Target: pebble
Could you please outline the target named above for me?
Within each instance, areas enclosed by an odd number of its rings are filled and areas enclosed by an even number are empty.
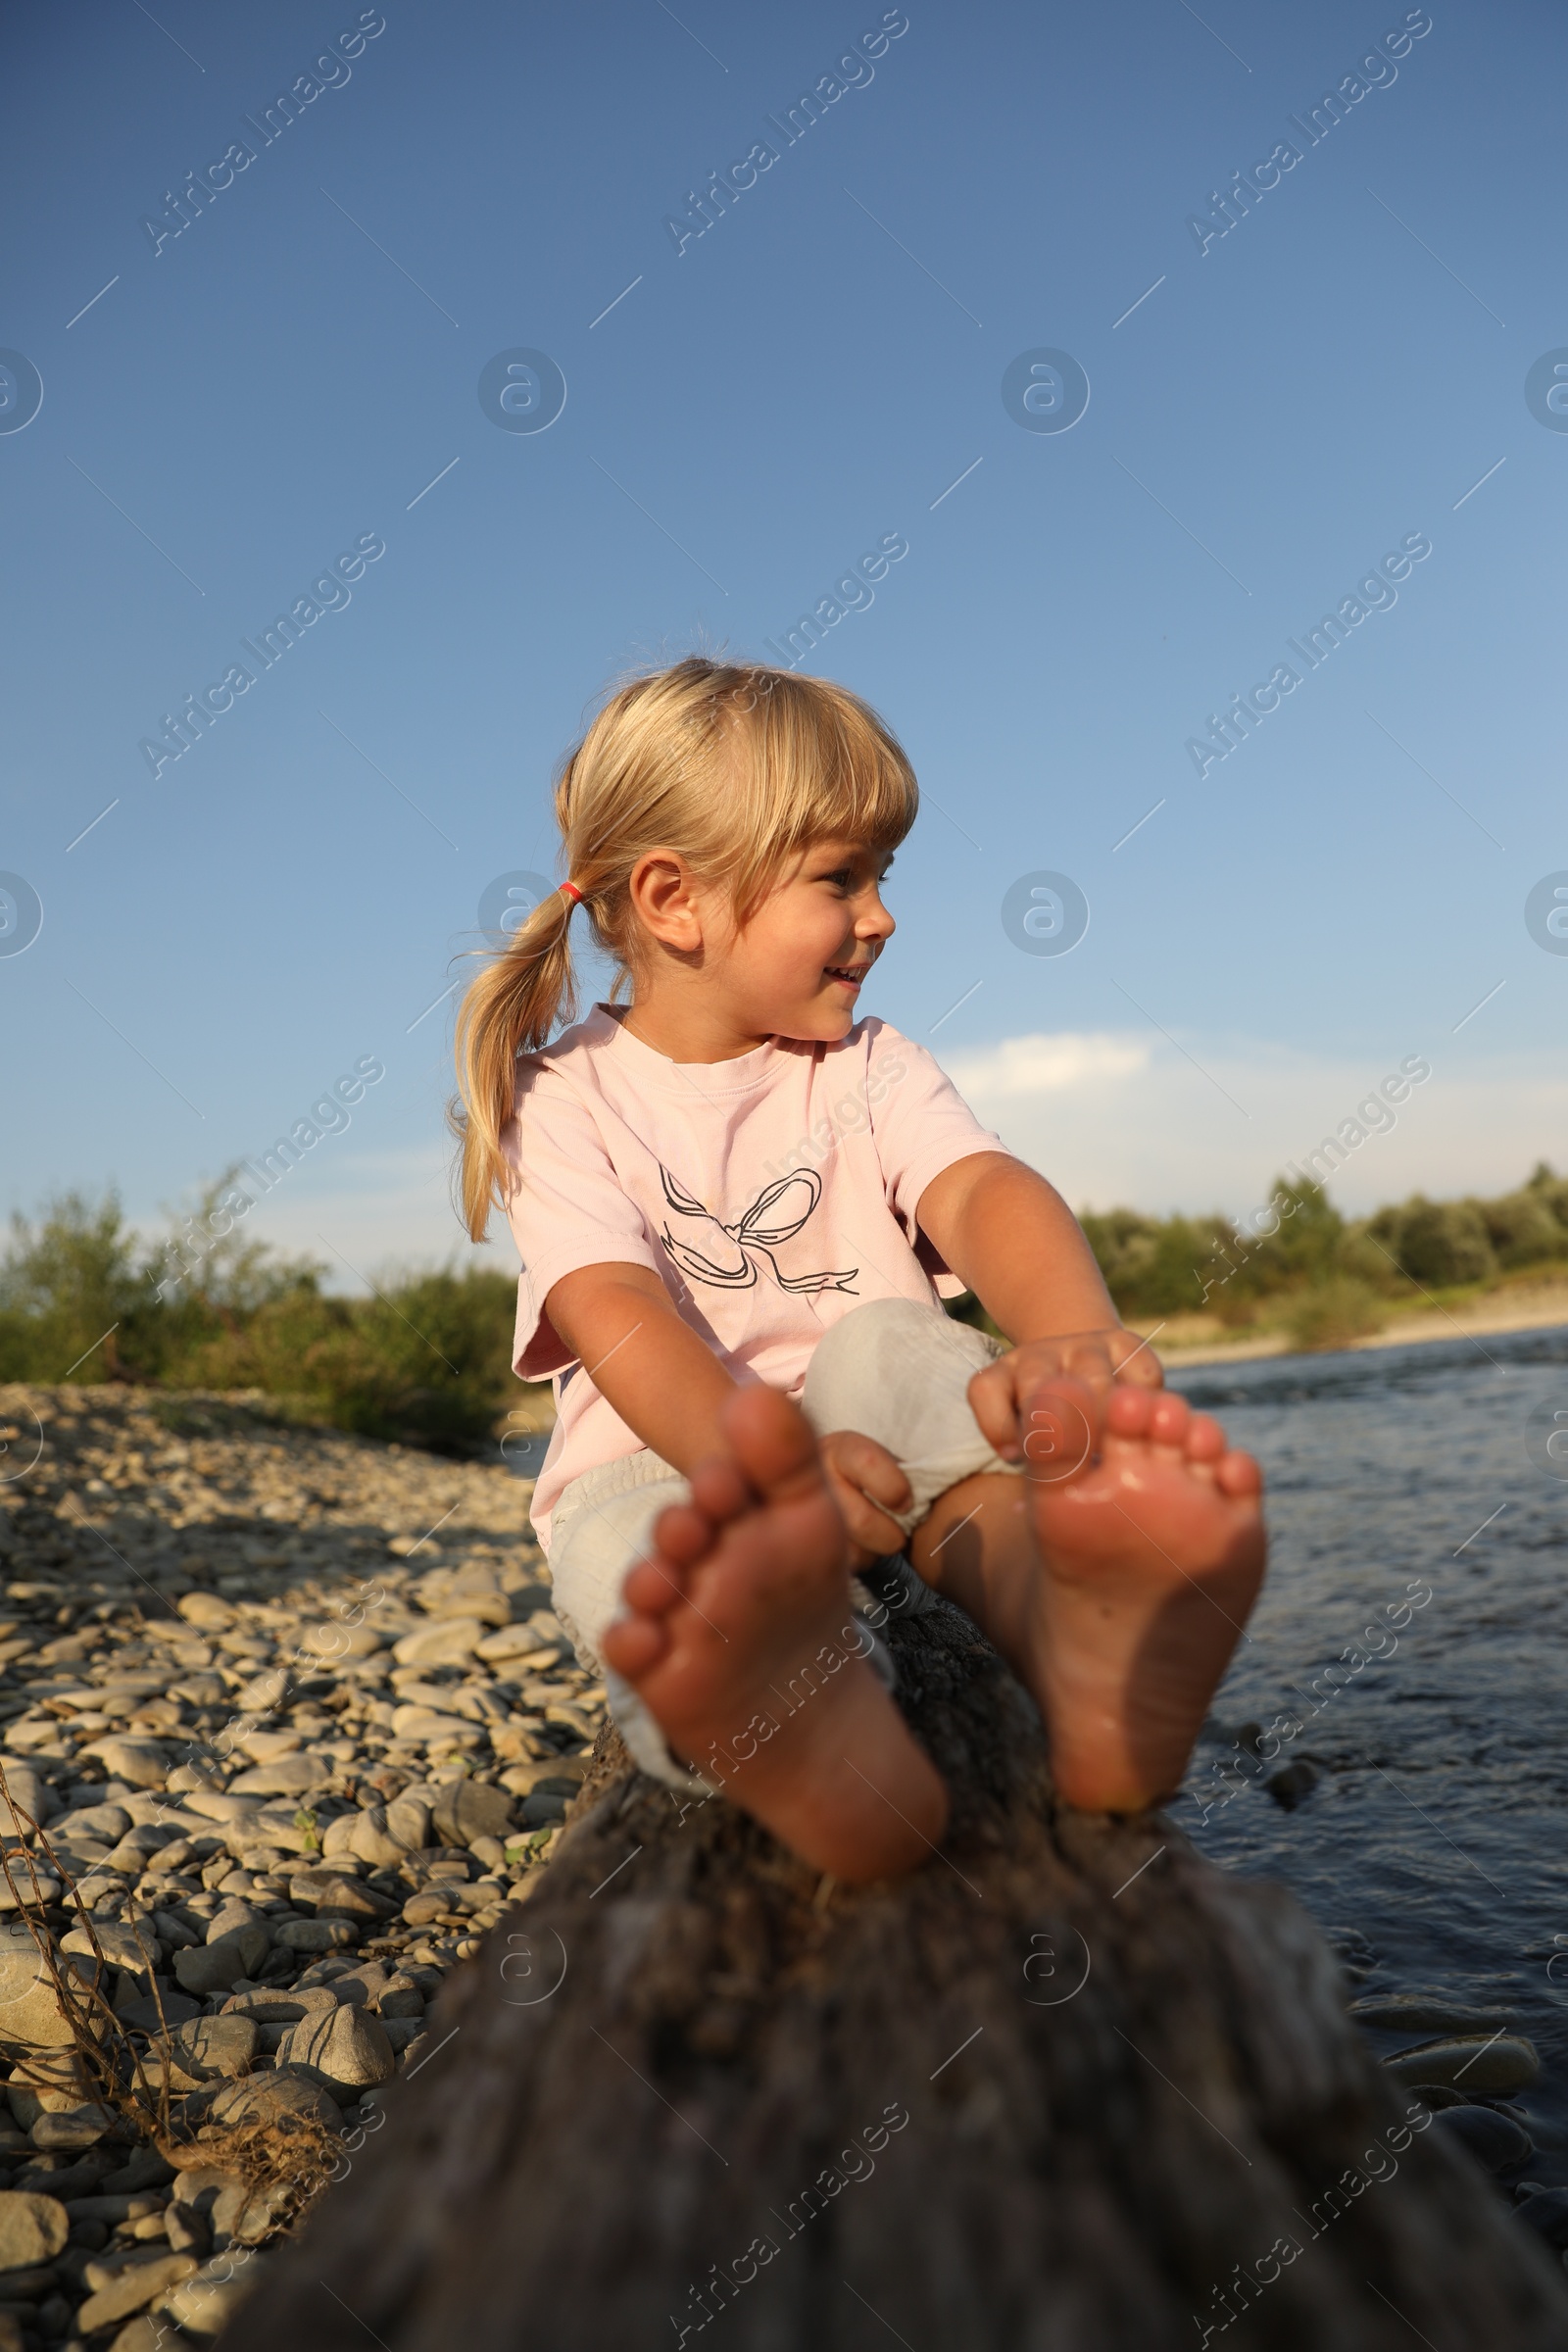
[[[81,1881],[120,2022],[162,2052],[176,2119],[204,2132],[293,2113],[339,2131],[343,2110],[436,2047],[426,2014],[444,1977],[532,1880],[584,1775],[606,1704],[603,1685],[574,1661],[524,1516],[528,1490],[508,1469],[266,1420],[245,1402],[114,1389],[0,1389],[0,1413],[43,1424],[42,1456],[0,1494],[0,1831],[29,1917],[82,1977],[97,1965],[65,1882]],[[152,2148],[99,2148],[104,2119],[72,2070],[72,2034],[0,1872],[0,2210],[66,2209],[41,2182],[70,2180],[70,2216],[129,2237],[143,2162],[152,2204],[169,2195],[170,2169]],[[247,2255],[230,2279],[184,2267],[140,2310],[91,2320],[99,2351],[150,2352],[159,2329],[211,2339],[266,2258]],[[209,2213],[181,2199],[172,2237],[149,2237],[145,2268],[222,2255]],[[61,2274],[48,2342],[84,2336],[83,2282]],[[266,2242],[289,2217],[244,2196],[238,2243]],[[27,2132],[54,2139],[53,2170],[13,2185],[44,2157]],[[19,2273],[46,2257],[10,2251],[0,2217],[0,2260]],[[35,1903],[24,1845],[42,1883]]]
[[[165,2252],[146,2258],[133,2257],[115,2278],[88,2297],[75,2315],[75,2328],[84,2336],[115,2324],[143,2309],[170,2286],[194,2275],[199,2266],[190,2255]]]
[[[1444,2132],[1460,2142],[1483,2169],[1495,2176],[1524,2162],[1534,2151],[1535,2144],[1530,2134],[1517,2123],[1494,2109],[1482,2105],[1462,2104],[1445,2109],[1436,2120]]]
[[[309,2067],[323,2078],[329,2089],[353,2091],[374,2086],[390,2079],[396,2069],[392,2045],[380,2020],[362,2007],[345,2004],[309,2015],[289,2030],[279,2046],[278,2059],[281,2065]]]
[[[1501,2094],[1530,2085],[1540,2074],[1540,2059],[1533,2043],[1521,2034],[1474,2034],[1456,2035],[1421,2044],[1383,2060],[1386,2068],[1408,2085],[1424,2082],[1459,2088],[1470,2094]]]
[[[268,1931],[260,1926],[244,1926],[211,1943],[180,1950],[173,1956],[174,1973],[181,1987],[192,1995],[204,1995],[231,1988],[242,1978],[249,1978],[270,1948]]]
[[[1384,2027],[1438,2034],[1458,2034],[1474,2029],[1484,2034],[1512,2023],[1507,2012],[1494,2009],[1462,2006],[1440,1997],[1411,1993],[1363,1996],[1349,2004],[1349,2015],[1363,2026]]]
[[[0,2273],[53,2261],[65,2248],[71,2224],[64,2204],[54,2197],[33,2192],[0,2191]]]

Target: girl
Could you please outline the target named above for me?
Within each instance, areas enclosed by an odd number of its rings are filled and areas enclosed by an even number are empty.
[[[891,1661],[853,1603],[851,1573],[895,1553],[974,1616],[1042,1704],[1061,1794],[1086,1807],[1135,1809],[1171,1793],[1262,1576],[1257,1466],[1160,1386],[1152,1356],[1120,1328],[1085,1239],[1057,1193],[979,1125],[926,1051],[856,1004],[893,926],[881,884],[917,809],[917,785],[904,751],[868,707],[841,687],[784,671],[688,659],[615,691],[562,769],[555,802],[568,877],[469,987],[458,1022],[464,1201],[474,1240],[503,1205],[522,1255],[514,1370],[555,1384],[558,1420],[531,1507],[562,1617],[583,1660],[605,1671],[612,1714],[636,1761],[678,1788],[727,1791],[807,1859],[846,1879],[870,1879],[914,1864],[943,1834],[948,1796],[890,1695]],[[548,1043],[575,1007],[569,932],[576,907],[619,971],[611,1001]],[[939,1298],[973,1289],[1012,1348],[948,1318]]]

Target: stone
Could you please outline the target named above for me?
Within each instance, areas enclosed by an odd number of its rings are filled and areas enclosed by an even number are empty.
[[[1426,2043],[1385,2059],[1384,2066],[1403,2083],[1430,2082],[1449,2085],[1472,2095],[1496,2095],[1528,2086],[1540,2074],[1540,2058],[1533,2044],[1523,2035],[1506,2034],[1490,2036],[1479,2034],[1453,2036]]]
[[[506,1789],[465,1778],[451,1782],[438,1790],[432,1809],[432,1821],[437,1836],[444,1844],[466,1847],[476,1834],[503,1839],[513,1821],[514,1800]]]
[[[509,1767],[501,1776],[501,1785],[515,1795],[526,1796],[537,1791],[569,1797],[577,1791],[586,1776],[590,1759],[573,1757],[552,1757],[548,1759],[516,1764]]]
[[[1568,2190],[1544,2187],[1535,2182],[1521,2183],[1522,2195],[1513,2210],[1517,2218],[1535,2230],[1556,2249],[1568,2251]]]
[[[562,1823],[565,1817],[567,1799],[560,1794],[548,1793],[542,1789],[537,1789],[524,1799],[521,1811],[521,1826],[529,1829]]]
[[[226,2084],[216,2094],[211,2111],[214,2121],[234,2125],[253,2122],[272,2124],[285,2115],[298,2115],[315,2121],[333,2133],[341,2132],[341,2108],[317,2079],[284,2063],[272,2069],[262,2069],[240,2081]]]
[[[175,1605],[180,1616],[203,1632],[220,1633],[231,1629],[238,1621],[238,1612],[231,1604],[214,1593],[198,1590],[182,1594]]]
[[[237,1743],[254,1763],[265,1765],[286,1754],[298,1752],[304,1744],[302,1734],[292,1730],[258,1730],[241,1736]]]
[[[1407,1993],[1362,1996],[1349,2004],[1348,2014],[1362,2026],[1404,2030],[1435,2034],[1446,2034],[1475,2030],[1486,2033],[1513,2023],[1508,2013],[1498,2009],[1462,2006],[1436,1996]]]
[[[181,1987],[188,1993],[199,1995],[230,1990],[241,1978],[251,1978],[271,1944],[267,1929],[246,1926],[219,1941],[178,1951],[173,1958],[174,1973]]]
[[[171,2055],[180,2072],[192,2079],[192,2084],[216,2078],[237,2079],[248,2071],[256,2055],[259,2038],[258,2025],[249,2015],[226,2013],[214,2017],[199,2017],[176,2029],[171,2038]]]
[[[379,2021],[363,2008],[346,2004],[307,2017],[289,2030],[277,2053],[280,2065],[308,2067],[323,2078],[333,2090],[356,2091],[389,2081],[396,2068],[391,2042]]]
[[[19,1925],[0,1925],[0,2047],[19,2044],[37,2049],[74,2047],[74,2035],[49,1980],[41,1953],[29,1931]]]
[[[220,1826],[254,1821],[261,1811],[265,1800],[261,1795],[248,1796],[204,1788],[190,1789],[183,1797],[181,1810]]]
[[[131,1827],[131,1816],[125,1808],[116,1804],[104,1803],[73,1809],[61,1817],[51,1828],[52,1840],[73,1843],[81,1838],[102,1841],[111,1846],[119,1843]]]
[[[354,1817],[348,1839],[350,1853],[372,1869],[395,1867],[408,1853],[420,1851],[430,1839],[430,1809],[423,1800],[406,1795],[387,1804],[373,1806]]]
[[[265,1989],[236,1992],[225,2005],[221,2014],[243,2015],[254,2020],[259,2026],[281,2023],[294,2023],[312,2010],[335,2006],[336,1996],[332,1987],[318,1984],[298,1985],[274,1991]]]
[[[1268,1777],[1266,1785],[1275,1801],[1287,1810],[1294,1809],[1317,1784],[1319,1777],[1318,1768],[1303,1758],[1298,1758]]]
[[[1442,2131],[1461,2143],[1483,2170],[1495,2176],[1522,2163],[1533,2153],[1535,2144],[1530,2134],[1511,2118],[1486,2106],[1463,2104],[1445,2110],[1437,2119]]]
[[[131,2194],[145,2189],[162,2186],[178,2178],[175,2170],[153,2147],[143,2146],[134,2151],[126,2164],[104,2176],[102,2185],[105,2191]]]
[[[64,2203],[53,2197],[32,2192],[0,2191],[0,2273],[53,2261],[65,2249],[71,2225]]]
[[[40,2152],[66,2152],[95,2145],[115,2126],[116,2118],[112,2110],[102,2105],[90,2102],[61,2110],[40,2112],[29,2128],[29,2139]]]
[[[393,1645],[393,1656],[400,1665],[433,1666],[465,1664],[472,1655],[485,1631],[483,1624],[473,1615],[440,1620],[405,1636]]]
[[[34,1766],[18,1761],[0,1760],[12,1802],[0,1795],[0,1837],[7,1840],[26,1838],[35,1824],[41,1825],[50,1819],[52,1792]]]
[[[205,1941],[209,1943],[216,1942],[243,1928],[261,1927],[265,1924],[262,1916],[253,1905],[238,1897],[228,1897],[222,1901],[208,1926]]]
[[[440,1748],[444,1752],[477,1746],[484,1736],[481,1727],[462,1717],[445,1713],[425,1705],[406,1703],[394,1708],[392,1726],[394,1740]]]
[[[171,1987],[161,1988],[156,1999],[151,1993],[122,2004],[115,2010],[122,2026],[128,2030],[157,2035],[166,2026],[174,2027],[201,2014],[201,2002],[186,1992]]]
[[[85,1957],[90,1969],[96,1957],[93,1948],[94,1936],[106,1962],[146,1982],[165,1956],[160,1938],[145,1927],[136,1930],[122,1923],[95,1920],[91,1935],[82,1925],[72,1929],[62,1939],[61,1950]]]
[[[296,2193],[290,2183],[276,2180],[270,2186],[257,2189],[241,2181],[224,2190],[214,2202],[210,2222],[213,2244],[220,2251],[229,2244],[257,2244],[272,2233],[287,2217]]]
[[[402,1917],[405,1924],[412,1927],[428,1926],[462,1908],[461,1892],[457,1886],[435,1883],[414,1893],[404,1903]]]
[[[304,1795],[325,1786],[331,1777],[331,1767],[325,1759],[309,1752],[282,1756],[270,1764],[257,1767],[238,1776],[230,1785],[229,1793],[261,1796]]]
[[[357,1880],[324,1870],[310,1870],[294,1873],[289,1882],[289,1901],[299,1907],[312,1906],[318,1915],[341,1915],[366,1923],[375,1923],[395,1915],[398,1905],[360,1884]]]
[[[187,2333],[206,2340],[217,2336],[234,2316],[262,2276],[262,2265],[253,2258],[240,2269],[232,2257],[220,2257],[168,2291],[163,2308]]]
[[[324,1662],[338,1663],[370,1656],[385,1646],[388,1636],[368,1622],[356,1626],[335,1621],[308,1627],[302,1637],[301,1647]]]
[[[35,1863],[31,1869],[19,1860],[12,1860],[10,1880],[0,1876],[0,1913],[19,1913],[46,1907],[61,1900],[62,1881],[45,1866]]]
[[[77,2332],[87,2335],[114,2325],[144,2308],[171,2286],[193,2276],[199,2267],[192,2256],[162,2251],[143,2257],[134,2257],[108,2284],[89,2296],[74,2316]]]
[[[160,2328],[157,2322],[145,2313],[131,2320],[117,2333],[110,2348],[110,2352],[158,2352],[167,2330]]]
[[[266,1668],[234,1692],[232,1704],[242,1715],[268,1714],[283,1704],[289,1690],[289,1675],[286,1666]]]
[[[339,1914],[308,1919],[298,1918],[281,1921],[273,1931],[273,1939],[276,1947],[293,1952],[321,1954],[347,1949],[357,1944],[364,1931],[362,1924]]]
[[[79,1752],[100,1758],[111,1775],[138,1788],[163,1788],[167,1781],[169,1765],[163,1746],[151,1740],[113,1735],[90,1743]]]
[[[501,1630],[486,1635],[476,1645],[476,1655],[487,1663],[494,1664],[525,1657],[542,1657],[547,1651],[552,1658],[571,1656],[570,1643],[544,1640],[535,1626],[529,1623],[509,1624]]]

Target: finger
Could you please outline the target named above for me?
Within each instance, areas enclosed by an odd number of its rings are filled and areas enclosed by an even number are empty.
[[[1117,1380],[1129,1386],[1155,1389],[1162,1387],[1164,1382],[1163,1366],[1148,1343],[1124,1343],[1113,1344],[1111,1351]]]
[[[1037,1483],[1057,1483],[1078,1475],[1090,1465],[1095,1449],[1101,1413],[1101,1401],[1086,1384],[1060,1374],[1029,1390],[1023,1407],[1029,1429],[1022,1446],[1024,1475]]]
[[[864,1549],[869,1558],[882,1557],[902,1550],[906,1539],[898,1524],[876,1507],[853,1481],[845,1477],[836,1462],[830,1460],[827,1466],[829,1487],[853,1543]]]
[[[1012,1376],[1005,1357],[980,1369],[969,1381],[966,1394],[977,1424],[996,1453],[1005,1461],[1021,1458],[1017,1406]]]
[[[913,1497],[909,1482],[896,1456],[878,1442],[858,1432],[841,1432],[833,1440],[833,1462],[856,1487],[876,1499],[900,1509],[906,1508]]]

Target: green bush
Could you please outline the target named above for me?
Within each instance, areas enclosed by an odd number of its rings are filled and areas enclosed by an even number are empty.
[[[516,1285],[501,1274],[475,1268],[395,1276],[368,1298],[342,1298],[320,1291],[320,1266],[281,1255],[235,1230],[209,1245],[199,1258],[171,1240],[144,1253],[112,1190],[96,1204],[74,1193],[52,1200],[36,1229],[19,1216],[0,1272],[0,1379],[47,1384],[121,1379],[178,1388],[254,1389],[286,1401],[290,1410],[333,1426],[461,1453],[480,1448],[522,1395],[509,1370]],[[227,1182],[222,1178],[203,1201],[207,1209]]]
[[[1287,1328],[1298,1347],[1309,1351],[1341,1348],[1354,1339],[1379,1331],[1386,1319],[1386,1303],[1373,1287],[1349,1275],[1335,1275],[1298,1293],[1287,1319]]]
[[[1431,1201],[1419,1194],[1398,1208],[1382,1211],[1369,1228],[1390,1249],[1402,1272],[1422,1287],[1444,1287],[1483,1281],[1497,1274],[1498,1265],[1480,1207],[1474,1200]]]
[[[1491,1201],[1476,1202],[1490,1242],[1502,1267],[1508,1269],[1568,1255],[1568,1231],[1555,1213],[1547,1187],[1526,1187],[1521,1191]]]

